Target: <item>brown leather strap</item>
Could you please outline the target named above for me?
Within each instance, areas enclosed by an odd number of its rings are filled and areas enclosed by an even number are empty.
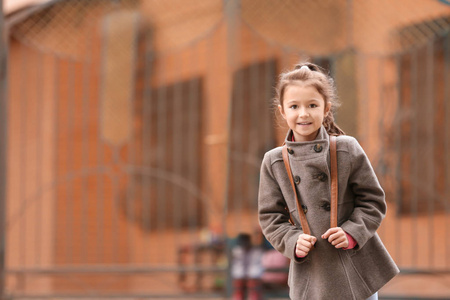
[[[330,153],[331,175],[331,185],[330,224],[330,228],[337,227],[337,218],[338,188],[337,165],[336,136],[330,136]],[[300,223],[304,232],[305,233],[310,235],[311,233],[307,220],[300,201],[300,197],[297,192],[289,162],[289,158],[286,145],[283,145],[282,149],[282,153],[283,159],[287,172],[296,200],[297,210],[299,214]]]
[[[331,207],[330,224],[331,228],[337,227],[337,213],[338,193],[338,186],[337,165],[337,161],[336,140],[336,136],[330,136],[330,152],[331,174]]]
[[[282,153],[283,159],[287,172],[296,200],[297,210],[299,214],[299,217],[302,228],[304,233],[310,235],[311,233],[305,214],[301,205],[300,199],[295,187],[292,172],[290,167],[289,158],[287,151],[287,147],[285,144],[282,148]]]

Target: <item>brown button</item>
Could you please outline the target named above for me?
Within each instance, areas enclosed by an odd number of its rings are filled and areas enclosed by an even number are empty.
[[[327,180],[327,175],[324,173],[320,173],[317,177],[319,180],[323,182]]]
[[[330,211],[331,209],[330,204],[324,204],[320,207],[322,208],[326,211]]]
[[[294,152],[291,148],[287,148],[287,150],[289,154],[293,154]]]
[[[295,176],[294,179],[295,184],[299,185],[297,184],[299,184],[301,180],[299,176]]]
[[[306,214],[308,211],[308,209],[306,205],[302,205],[303,212]]]
[[[322,145],[318,144],[317,143],[314,147],[314,151],[317,152],[321,152],[323,148]]]

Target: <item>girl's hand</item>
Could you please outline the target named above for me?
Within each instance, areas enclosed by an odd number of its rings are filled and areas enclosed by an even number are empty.
[[[334,227],[327,230],[322,236],[323,239],[328,239],[329,244],[330,243],[338,249],[341,248],[346,248],[349,246],[349,242],[347,238],[347,236],[345,232],[342,228],[338,227]]]
[[[317,238],[313,236],[305,234],[300,234],[297,241],[296,246],[295,253],[297,257],[305,257],[309,252],[316,242]]]

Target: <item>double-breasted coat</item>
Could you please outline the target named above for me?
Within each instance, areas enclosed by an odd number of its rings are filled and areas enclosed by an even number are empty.
[[[265,154],[261,167],[258,203],[259,222],[265,236],[276,249],[291,260],[288,281],[291,299],[337,299],[366,299],[376,292],[399,272],[397,267],[382,243],[376,232],[386,212],[386,205],[384,192],[365,153],[355,138],[343,135],[337,137],[338,183],[338,226],[351,235],[357,242],[357,247],[347,250],[337,249],[320,236],[330,228],[330,169],[329,136],[322,125],[315,140],[308,142],[291,142],[293,131],[289,131],[285,142],[292,150],[289,155],[291,168],[312,235],[318,238],[315,246],[306,257],[300,259],[295,257],[296,242],[302,231],[292,188],[283,161],[280,147],[273,149]],[[295,224],[289,223],[289,212]]]

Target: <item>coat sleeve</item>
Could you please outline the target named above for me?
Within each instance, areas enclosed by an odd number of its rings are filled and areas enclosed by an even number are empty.
[[[356,240],[357,244],[355,250],[361,249],[369,239],[373,237],[385,216],[387,207],[385,200],[385,195],[367,156],[362,148],[356,140],[353,138],[349,144],[349,150],[351,162],[351,171],[348,183],[354,195],[354,209],[348,220],[341,225],[341,228],[352,236]]]
[[[274,248],[288,258],[297,262],[303,262],[305,259],[295,257],[295,248],[298,237],[302,232],[301,230],[294,226],[289,221],[289,213],[285,208],[286,206],[285,201],[278,183],[272,171],[272,167],[270,158],[266,153],[261,167],[259,193],[258,198],[258,212],[260,225],[264,235]]]

